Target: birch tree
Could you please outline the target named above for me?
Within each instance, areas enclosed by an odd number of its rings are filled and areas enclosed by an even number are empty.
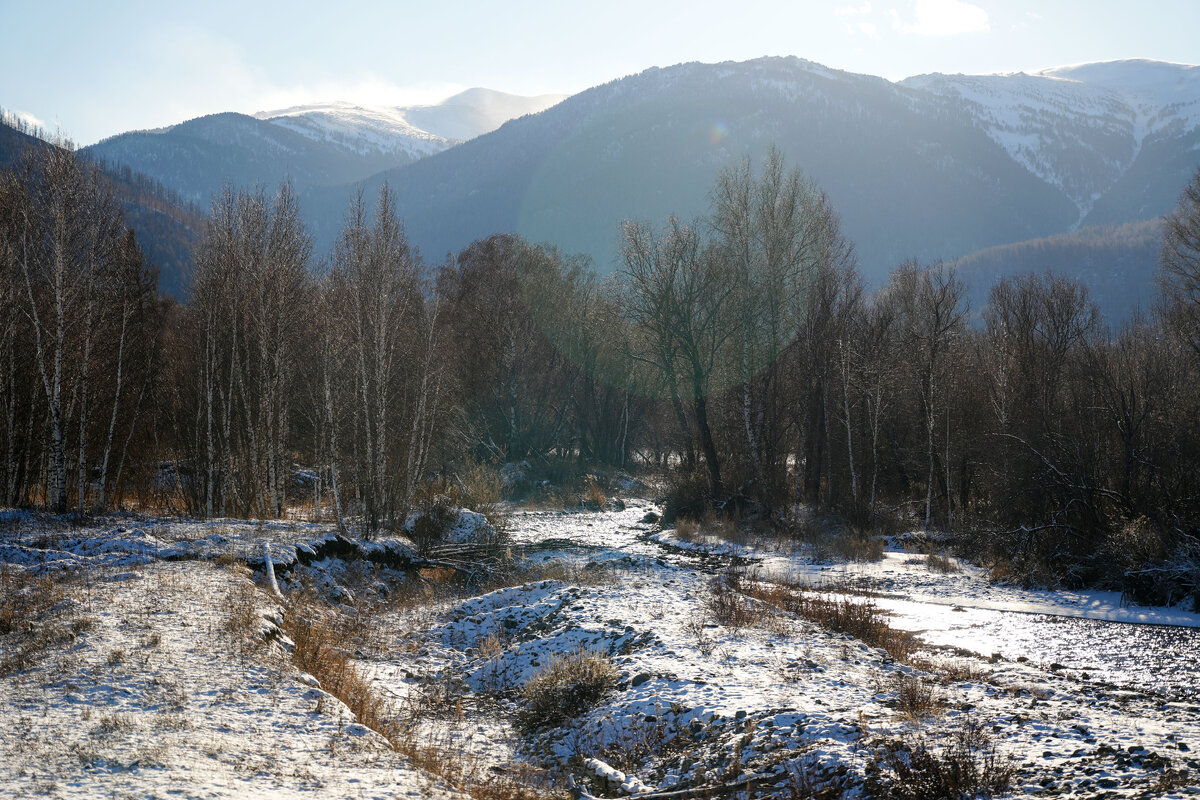
[[[780,355],[798,338],[803,319],[795,314],[819,264],[819,237],[827,232],[817,214],[817,192],[797,169],[787,170],[782,154],[772,146],[758,176],[754,175],[748,158],[735,168],[728,168],[719,175],[713,195],[712,223],[721,253],[733,275],[737,323],[737,346],[740,363],[741,420],[747,454],[754,476],[763,488],[777,479],[779,434],[777,396]]]

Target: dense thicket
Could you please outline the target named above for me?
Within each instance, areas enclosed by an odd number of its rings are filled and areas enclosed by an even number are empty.
[[[1196,543],[1200,516],[1199,175],[1166,226],[1160,309],[1117,330],[1108,329],[1083,285],[1052,273],[1002,279],[981,309],[968,309],[966,289],[951,265],[901,264],[878,292],[866,292],[835,212],[817,188],[772,151],[758,171],[747,161],[722,173],[710,194],[710,215],[696,220],[631,221],[623,228],[622,269],[601,282],[585,260],[505,234],[479,240],[445,263],[428,266],[410,246],[386,185],[369,216],[361,196],[351,203],[331,258],[316,264],[291,186],[219,194],[196,249],[187,305],[156,302],[154,280],[97,172],[65,149],[51,149],[5,172],[0,183],[0,367],[3,371],[1,501],[86,509],[158,501],[195,514],[273,517],[305,505],[367,532],[400,523],[436,473],[447,476],[472,463],[531,462],[527,470],[568,463],[582,469],[652,465],[669,469],[692,498],[679,509],[738,508],[784,519],[797,502],[865,523],[886,519],[987,535],[976,539],[1027,562],[1087,580],[1117,561],[1133,570]]]

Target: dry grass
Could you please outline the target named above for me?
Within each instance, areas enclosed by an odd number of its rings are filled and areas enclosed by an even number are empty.
[[[720,539],[725,542],[743,547],[749,546],[752,537],[750,527],[734,517],[715,513],[710,511],[705,514],[701,524],[703,530],[707,533]]]
[[[735,631],[750,627],[760,622],[763,615],[760,608],[750,602],[743,590],[743,583],[735,573],[728,573],[713,580],[706,601],[706,607],[714,619],[722,625]]]
[[[603,489],[595,480],[588,482],[584,489],[582,498],[584,506],[596,510],[602,508],[608,499]]]
[[[991,673],[966,660],[959,659],[948,661],[939,660],[933,661],[922,658],[918,658],[909,660],[910,665],[920,669],[934,676],[943,683],[988,683],[991,678]]]
[[[342,701],[360,723],[379,733],[394,746],[404,738],[394,715],[353,663],[350,651],[346,650],[344,633],[336,624],[334,614],[313,604],[296,602],[289,607],[284,616],[284,630],[295,643],[291,658],[297,667],[313,675],[319,682],[322,688]]]
[[[519,764],[511,773],[500,775],[493,775],[479,782],[467,787],[467,793],[475,800],[547,800],[561,795],[548,792],[544,787],[549,784],[547,777],[535,768]]]
[[[1188,768],[1178,768],[1176,769],[1166,769],[1156,783],[1152,790],[1154,796],[1171,793],[1172,792],[1194,788],[1195,783],[1191,780]]]
[[[79,615],[78,604],[72,601],[69,584],[75,577],[67,575],[36,576],[3,564],[0,568],[0,677],[26,671],[40,662],[49,652],[68,645],[93,625],[93,620]]]
[[[928,568],[934,571],[944,574],[956,573],[961,571],[959,566],[954,560],[944,555],[929,553],[925,559],[925,563]]]
[[[884,539],[871,529],[822,518],[810,517],[792,521],[791,528],[793,537],[808,544],[811,549],[814,560],[821,562],[874,562],[882,559],[884,550]]]
[[[907,662],[916,650],[917,639],[910,633],[889,627],[883,612],[869,600],[857,601],[845,596],[837,597],[815,593],[803,587],[778,583],[745,582],[740,590],[746,594],[810,621],[831,632],[847,634],[868,644],[882,649],[898,662]]]
[[[265,624],[265,620],[260,610],[258,589],[248,580],[238,580],[231,584],[225,600],[224,616],[221,622],[221,629],[226,633],[236,655],[243,661],[258,653],[265,644],[262,635]]]
[[[711,582],[709,595],[705,599],[705,605],[715,621],[735,632],[751,627],[760,629],[776,636],[786,636],[789,632],[787,621],[777,605],[759,596],[759,585],[745,578],[736,569],[732,567]],[[698,640],[702,641],[703,620],[698,620]]]
[[[604,653],[582,649],[565,655],[553,655],[550,663],[531,678],[521,690],[523,705],[518,715],[518,722],[527,730],[551,727],[583,713],[596,704],[616,682],[618,673],[610,658]]]
[[[910,732],[904,737],[885,741],[869,763],[866,787],[870,796],[910,800],[944,800],[948,798],[989,797],[1006,792],[1016,774],[1012,761],[999,755],[984,725],[968,715],[957,729],[942,737],[943,743],[937,746],[920,733]]]
[[[515,561],[510,559],[504,569],[498,571],[479,587],[479,591],[484,593],[498,589],[546,580],[556,580],[573,585],[586,586],[610,585],[616,582],[619,568],[615,565],[592,562],[579,563],[560,559],[554,559],[536,562],[524,561]]]
[[[897,673],[892,678],[892,687],[896,694],[896,709],[911,720],[917,720],[941,714],[944,709],[944,700],[934,684],[917,675]]]
[[[675,537],[681,541],[688,543],[695,543],[700,537],[700,533],[701,529],[700,524],[696,519],[679,519],[675,526]]]
[[[375,624],[362,621],[375,616],[363,608],[352,617],[319,603],[313,596],[295,598],[284,614],[284,630],[295,643],[291,658],[297,667],[313,675],[325,690],[343,702],[359,722],[378,733],[415,767],[434,775],[477,800],[545,800],[554,796],[543,788],[547,783],[545,777],[528,770],[497,775],[484,770],[476,755],[464,752],[452,742],[453,737],[423,739],[418,731],[420,721],[431,713],[431,704],[436,704],[438,712],[460,721],[463,716],[462,696],[449,681],[430,686],[421,700],[403,709],[384,699],[354,661],[354,642],[364,638],[363,627]],[[490,652],[503,650],[504,642],[498,638],[492,642],[485,641],[480,645]]]
[[[874,562],[882,559],[884,550],[884,541],[867,529],[854,526],[849,526],[838,535],[833,537],[830,543],[834,553],[842,560],[854,562]]]
[[[36,577],[5,564],[0,566],[0,635],[26,632],[32,619],[45,614],[65,596],[60,582],[51,577]]]

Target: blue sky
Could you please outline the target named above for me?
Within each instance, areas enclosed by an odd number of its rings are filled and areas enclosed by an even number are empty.
[[[694,61],[744,60],[765,55],[796,55],[837,68],[898,79],[927,72],[1009,72],[1091,61],[1134,57],[1200,64],[1200,3],[1195,0],[1147,0],[1138,3],[1107,0],[835,0],[831,2],[746,0],[641,1],[429,0],[422,2],[229,2],[69,2],[0,0],[0,107],[25,115],[84,144],[125,130],[160,126],[219,110],[251,112],[320,100],[342,100],[382,106],[435,102],[466,87],[481,86],[520,94],[571,93],[651,67]]]

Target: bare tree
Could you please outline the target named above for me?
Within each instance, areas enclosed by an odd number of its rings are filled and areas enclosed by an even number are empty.
[[[1169,326],[1200,356],[1200,170],[1198,170],[1182,192],[1176,208],[1164,221],[1164,241],[1160,256],[1160,271],[1158,279],[1161,291],[1164,316]]]
[[[283,511],[291,464],[287,456],[293,386],[309,283],[307,267],[312,245],[300,222],[294,193],[285,182],[271,203],[262,191],[236,192],[228,187],[216,198],[197,255],[192,284],[192,314],[197,332],[195,346],[202,349],[197,361],[200,369],[197,436],[203,442],[196,448],[204,469],[202,510],[212,516],[218,499],[223,514],[231,506],[245,512],[279,516]]]
[[[719,175],[714,191],[712,223],[722,256],[734,278],[738,346],[740,350],[741,415],[746,447],[754,476],[765,489],[776,466],[773,448],[779,437],[776,410],[769,400],[778,388],[778,359],[799,334],[803,318],[795,313],[820,261],[821,236],[828,233],[820,214],[816,192],[797,169],[786,170],[783,155],[774,146],[769,150],[760,175],[754,176],[748,158],[736,168],[728,168]]]
[[[395,488],[398,477],[393,458],[393,446],[404,430],[400,423],[404,416],[398,384],[401,376],[415,371],[410,361],[413,353],[405,347],[413,331],[412,315],[419,298],[416,262],[396,213],[393,195],[386,184],[381,188],[371,226],[361,194],[355,197],[333,255],[333,273],[344,293],[339,305],[345,312],[354,390],[354,444],[357,479],[356,485],[364,500],[367,531],[373,531],[399,511]]]
[[[650,345],[641,357],[659,369],[677,398],[681,386],[687,386],[697,432],[708,471],[710,493],[715,497],[723,495],[720,462],[708,414],[709,395],[722,351],[735,333],[735,322],[729,314],[727,301],[736,285],[724,260],[714,247],[705,247],[697,230],[672,217],[661,235],[645,224],[629,222],[625,223],[623,251],[625,266],[622,272],[628,288],[630,318],[643,330]]]
[[[944,373],[945,357],[955,336],[962,332],[966,311],[963,305],[965,287],[952,268],[940,263],[926,270],[914,262],[908,262],[893,273],[888,290],[897,303],[907,349],[913,359],[918,385],[922,424],[925,433],[926,485],[924,523],[927,530],[931,525],[934,487],[938,479],[938,413],[944,411],[946,388],[941,385],[949,377]]]

